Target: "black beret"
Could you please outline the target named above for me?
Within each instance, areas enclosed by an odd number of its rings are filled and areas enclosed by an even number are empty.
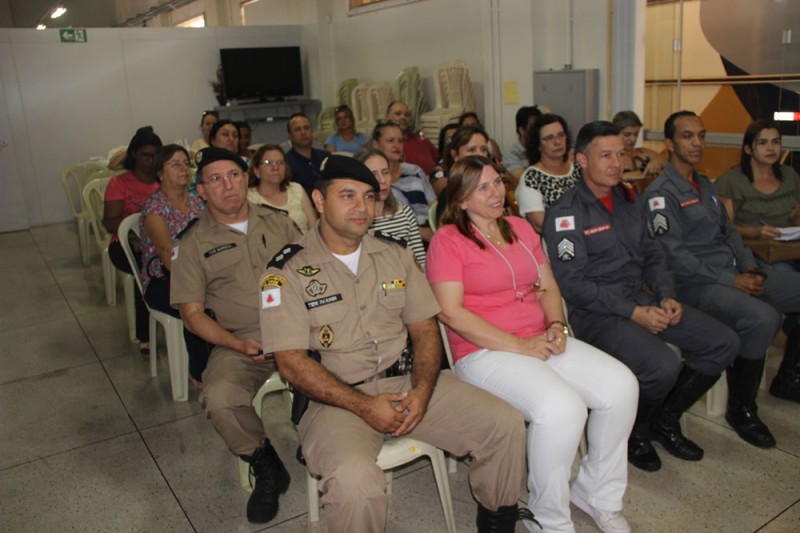
[[[379,183],[370,170],[361,162],[351,157],[339,155],[329,155],[322,163],[320,169],[321,173],[320,180],[350,179],[370,185],[376,192],[380,190]]]
[[[247,165],[240,156],[226,149],[215,147],[206,147],[195,154],[195,159],[198,175],[202,172],[203,167],[209,164],[217,161],[226,160],[232,161],[238,165],[243,171],[247,171]]]

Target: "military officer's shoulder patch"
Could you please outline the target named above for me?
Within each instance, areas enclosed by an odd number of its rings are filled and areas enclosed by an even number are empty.
[[[669,231],[669,219],[663,212],[657,212],[653,214],[650,220],[651,231],[653,236],[659,236],[667,234]]]
[[[288,244],[281,249],[278,253],[276,253],[268,263],[266,268],[275,268],[282,269],[290,258],[303,249],[303,247],[297,244]]]
[[[406,249],[407,245],[407,240],[379,231],[374,232],[374,237],[385,241],[394,243],[399,245]]]
[[[184,229],[179,232],[176,236],[176,239],[180,239],[198,222],[199,218],[199,217],[191,220]]]
[[[564,237],[558,242],[557,247],[557,255],[559,260],[563,262],[569,262],[575,258],[575,246],[573,242],[568,238]]]

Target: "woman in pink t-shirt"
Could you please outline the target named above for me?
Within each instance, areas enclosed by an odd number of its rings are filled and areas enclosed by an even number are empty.
[[[145,200],[159,188],[156,176],[154,161],[157,152],[163,146],[161,141],[150,126],[139,128],[129,144],[123,165],[129,172],[111,177],[105,193],[104,202],[103,225],[112,236],[109,248],[109,257],[116,268],[127,273],[132,272],[118,238],[117,229],[124,218],[141,210]],[[136,336],[140,343],[140,349],[143,355],[149,356],[148,312],[141,295],[136,286]],[[138,250],[133,251],[138,254]]]
[[[501,178],[488,159],[471,155],[453,165],[446,188],[450,201],[428,250],[427,276],[442,310],[438,317],[447,327],[447,335],[453,354],[455,370],[461,379],[497,395],[521,411],[528,423],[529,506],[544,531],[574,531],[569,508],[570,500],[589,514],[604,531],[630,531],[621,511],[627,480],[627,440],[635,417],[638,395],[637,381],[627,367],[603,352],[567,335],[560,292],[541,247],[539,237],[523,218],[503,216],[505,188]],[[571,491],[569,485],[571,467],[587,418],[587,408],[589,451],[584,457]],[[527,529],[534,530],[533,523],[526,522]]]

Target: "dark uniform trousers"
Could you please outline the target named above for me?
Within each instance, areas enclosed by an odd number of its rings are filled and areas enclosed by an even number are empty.
[[[660,176],[650,186],[639,200],[640,207],[650,227],[650,232],[667,253],[669,264],[676,276],[678,295],[683,301],[716,318],[736,331],[740,338],[739,356],[745,359],[756,360],[765,357],[767,349],[780,326],[781,313],[800,311],[800,273],[766,269],[767,276],[764,293],[758,297],[753,297],[733,287],[735,276],[757,266],[752,254],[742,243],[741,237],[728,220],[724,207],[717,198],[713,185],[706,177],[694,173],[693,178],[699,186],[699,192],[669,162]]]
[[[613,214],[597,199],[582,180],[575,188],[568,192],[548,211],[544,231],[553,270],[569,309],[569,321],[577,337],[612,355],[628,366],[639,380],[641,400],[657,401],[664,398],[675,384],[681,369],[681,358],[664,343],[674,344],[682,350],[687,366],[700,374],[717,375],[728,366],[737,353],[739,341],[734,331],[719,321],[691,307],[682,298],[683,314],[680,323],[669,327],[656,336],[630,319],[636,306],[658,306],[662,298],[676,298],[675,283],[664,252],[647,234],[647,227],[637,207],[618,188],[612,191]],[[645,292],[642,286],[646,283],[653,293]]]

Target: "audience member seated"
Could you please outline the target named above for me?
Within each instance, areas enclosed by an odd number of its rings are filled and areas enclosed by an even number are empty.
[[[201,137],[193,142],[191,148],[191,152],[195,153],[202,149],[210,145],[209,135],[214,124],[219,120],[219,116],[217,112],[212,110],[202,112],[200,127]]]
[[[652,180],[660,174],[667,160],[666,156],[645,147],[635,147],[641,129],[643,125],[637,114],[632,111],[620,111],[613,118],[613,124],[620,129],[626,152],[623,158],[624,169],[622,179],[626,181],[633,181],[648,178]]]
[[[537,235],[521,217],[503,217],[505,189],[502,179],[487,158],[471,155],[454,164],[448,182],[449,205],[429,247],[427,276],[440,306],[439,318],[446,326],[458,378],[492,393],[520,410],[528,423],[528,505],[544,531],[573,531],[569,504],[570,500],[592,517],[602,531],[631,531],[621,513],[627,481],[626,443],[635,417],[638,388],[635,378],[624,365],[594,347],[568,336],[559,290]],[[586,426],[589,446],[588,454],[583,457],[571,491],[569,485],[571,466]],[[530,522],[525,525],[532,531],[537,531]]]
[[[444,126],[440,129],[438,145],[439,157],[430,178],[431,182],[435,184],[436,180],[446,176],[445,169],[445,157],[448,151],[452,137],[459,126],[455,122]]]
[[[161,140],[154,132],[150,125],[138,129],[129,144],[123,166],[128,172],[112,176],[105,192],[102,224],[111,235],[109,250],[109,257],[116,268],[130,274],[131,268],[119,241],[117,230],[123,219],[132,214],[140,212],[146,199],[158,189],[154,164],[155,157],[162,144]],[[141,353],[149,358],[149,316],[141,294],[136,286],[135,306],[136,310],[136,336],[139,341]],[[141,262],[139,243],[133,243],[135,254]]]
[[[368,148],[354,154],[355,159],[365,164],[375,177],[379,185],[379,190],[375,202],[375,217],[369,231],[372,234],[380,233],[385,236],[389,236],[402,240],[405,246],[411,250],[423,270],[425,266],[425,251],[415,216],[413,212],[408,205],[399,205],[391,190],[391,173],[389,169],[389,161],[383,153],[373,148]]]
[[[414,212],[423,240],[428,241],[432,235],[428,222],[428,211],[430,203],[435,200],[436,196],[426,173],[418,166],[403,162],[404,147],[402,130],[398,123],[393,121],[383,121],[376,126],[372,134],[371,147],[379,150],[385,154],[390,164],[392,191],[395,197],[400,204],[408,205]]]
[[[265,205],[284,210],[297,225],[299,230],[304,233],[313,227],[317,217],[309,198],[301,186],[293,181],[290,170],[286,164],[284,151],[277,145],[265,144],[258,149],[250,163],[250,186],[247,197],[248,201],[257,205]]]
[[[457,123],[459,127],[470,126],[476,127],[486,132],[476,112],[466,112],[459,115]],[[498,168],[502,165],[503,157],[502,152],[497,144],[493,139],[489,138],[488,140],[489,152],[489,158],[495,163],[495,167]]]
[[[160,188],[146,199],[141,211],[140,226],[142,262],[141,277],[145,300],[150,308],[179,317],[179,312],[170,305],[170,274],[177,237],[193,220],[197,219],[204,208],[204,202],[195,194],[189,192],[188,186],[193,177],[187,149],[175,144],[162,147],[156,155],[154,167]],[[195,336],[184,330],[189,356],[189,366],[192,383],[199,389],[203,369],[206,365],[208,353],[203,342]]]
[[[517,136],[517,140],[504,152],[503,163],[506,171],[510,173],[518,180],[522,174],[531,164],[528,159],[527,150],[527,137],[526,133],[537,117],[543,115],[537,106],[523,106],[517,111],[515,119]]]
[[[403,134],[403,140],[404,162],[419,166],[427,177],[432,174],[439,156],[435,147],[428,139],[424,138],[422,132],[414,132],[411,128],[411,112],[408,106],[405,102],[398,100],[389,104],[385,115],[385,119],[395,121],[400,127]]]
[[[558,200],[564,193],[573,188],[580,178],[580,167],[574,163],[571,151],[572,142],[566,121],[560,116],[553,114],[544,114],[536,119],[526,134],[528,159],[532,164],[522,174],[516,193],[516,197],[520,213],[526,217],[537,232],[541,233],[546,210]]]
[[[353,154],[365,147],[369,140],[365,134],[355,131],[355,119],[352,110],[346,105],[342,105],[335,108],[335,121],[337,133],[328,137],[325,142],[325,149],[329,152],[347,152]]]
[[[240,132],[237,123],[230,120],[224,119],[217,122],[213,125],[209,134],[209,145],[213,147],[222,148],[237,154],[239,150],[239,144]],[[250,160],[245,158],[246,162]]]
[[[743,246],[741,237],[729,221],[711,182],[694,170],[704,155],[706,130],[700,117],[690,111],[679,111],[669,116],[664,125],[664,141],[669,154],[669,161],[660,175],[636,201],[647,220],[650,234],[665,249],[669,266],[676,278],[677,295],[681,300],[716,318],[736,331],[741,339],[739,353],[727,371],[728,393],[726,420],[743,440],[758,447],[769,448],[776,446],[775,438],[758,415],[757,396],[768,349],[781,323],[781,313],[800,313],[800,274],[774,269],[759,269],[749,249]],[[771,391],[780,397],[800,402],[800,333],[795,329],[789,335],[777,387],[774,381]]]
[[[264,432],[263,422],[252,406],[252,400],[258,390],[276,369],[272,353],[262,351],[259,318],[262,297],[260,288],[266,284],[261,276],[264,266],[286,244],[302,236],[285,212],[247,202],[247,164],[234,152],[210,146],[197,153],[195,160],[198,170],[197,192],[207,203],[198,221],[181,234],[172,262],[170,303],[177,307],[187,329],[214,346],[202,377],[204,386],[199,398],[207,416],[232,452],[248,463],[255,483],[247,504],[247,521],[260,524],[271,521],[279,511],[279,495],[287,490],[290,483],[289,473]]]
[[[321,163],[328,156],[329,152],[312,147],[314,139],[312,124],[309,118],[303,114],[298,113],[291,116],[287,124],[287,129],[291,147],[286,153],[286,160],[290,168],[292,179],[303,187],[309,198],[319,176]]]
[[[678,301],[672,273],[668,270],[663,249],[648,236],[646,225],[634,203],[632,192],[620,182],[625,151],[619,128],[609,122],[597,121],[582,126],[576,141],[576,159],[582,169],[582,180],[548,210],[543,231],[554,273],[568,307],[570,321],[576,337],[610,354],[628,366],[639,381],[639,404],[636,421],[628,443],[628,461],[636,467],[648,471],[660,470],[661,461],[651,443],[655,438],[672,454],[684,460],[697,461],[703,458],[703,450],[681,433],[680,418],[719,378],[722,372],[734,359],[739,348],[738,334],[719,321]],[[681,348],[684,365],[669,346],[667,342]]]
[[[350,157],[330,155],[312,197],[321,222],[296,244],[281,250],[267,266],[261,320],[264,352],[273,352],[282,375],[310,400],[307,409],[295,419],[309,474],[319,477],[327,532],[379,532],[385,529],[389,498],[384,473],[375,460],[388,436],[416,438],[458,456],[472,455],[468,481],[478,505],[477,528],[479,532],[513,533],[520,510],[517,503],[524,472],[524,426],[521,415],[504,401],[456,379],[450,371],[440,371],[441,343],[435,318],[439,308],[423,275],[409,252],[393,241],[368,235],[379,185],[366,166]],[[403,355],[410,340],[414,355],[409,366]]]
[[[238,155],[248,161],[253,157],[253,152],[249,147],[252,142],[252,128],[246,121],[239,121],[234,124],[238,127],[239,131]]]

